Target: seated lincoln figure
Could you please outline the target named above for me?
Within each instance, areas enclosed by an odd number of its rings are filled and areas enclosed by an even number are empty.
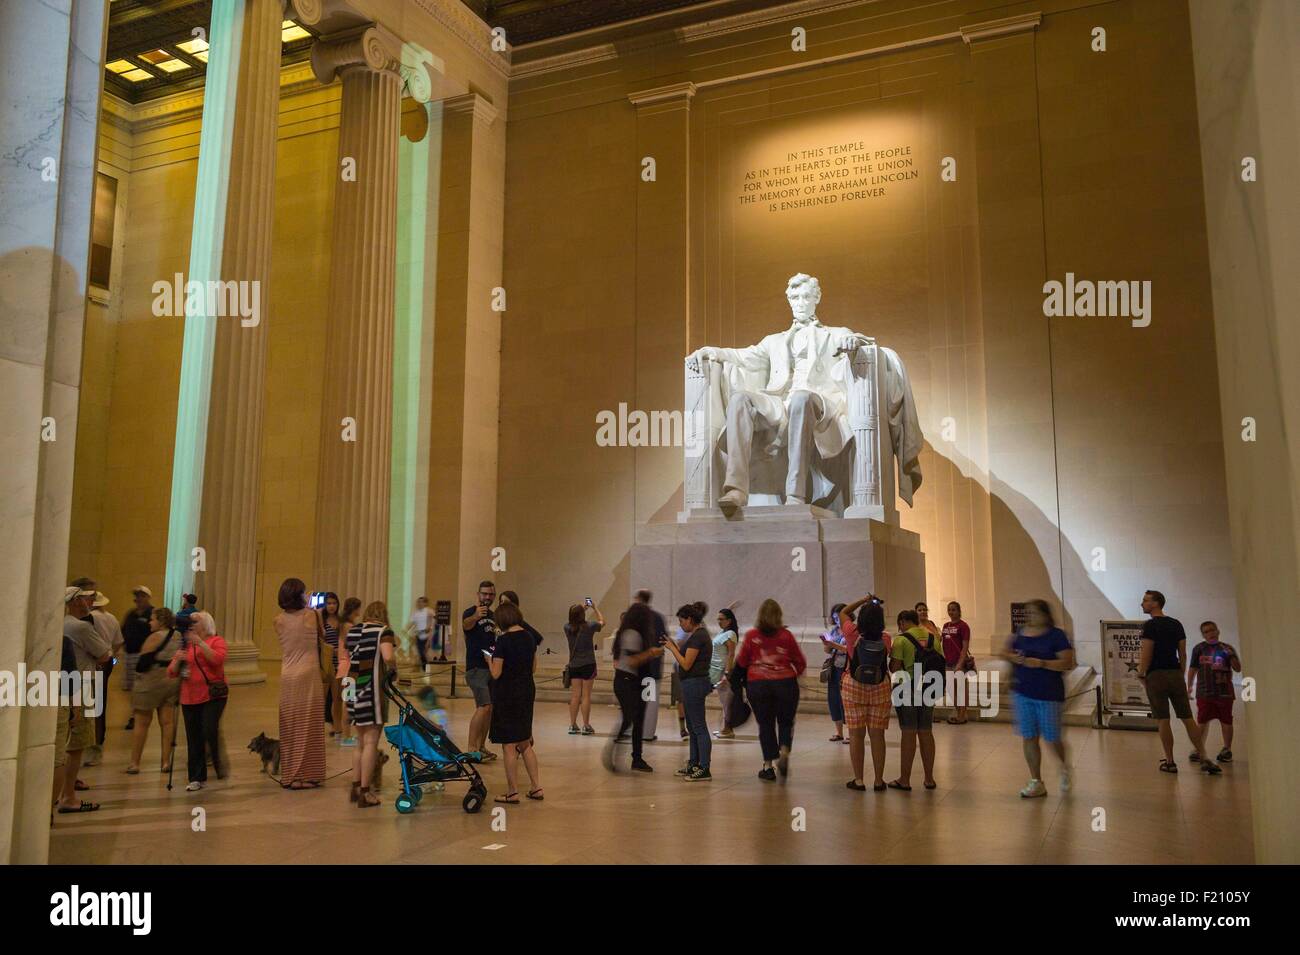
[[[722,362],[729,383],[725,405],[725,424],[717,442],[726,464],[719,505],[728,516],[747,505],[756,453],[774,460],[785,450],[787,462],[783,497],[785,505],[827,504],[844,492],[847,454],[854,437],[848,414],[853,352],[874,342],[849,328],[823,326],[815,313],[822,296],[818,279],[800,272],[789,279],[786,295],[794,319],[790,327],[746,348],[702,347],[685,358],[689,369],[697,372],[702,361]],[[878,373],[884,377],[880,426],[888,424],[899,475],[898,492],[909,504],[921,478],[918,462],[921,435],[909,383],[899,357],[889,349],[879,348]],[[864,447],[858,453],[873,453]]]

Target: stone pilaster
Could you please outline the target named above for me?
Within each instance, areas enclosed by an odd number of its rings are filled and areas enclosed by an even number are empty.
[[[59,667],[63,587],[66,581],[94,177],[107,5],[100,0],[65,0],[41,4],[0,4],[0,101],[6,105],[0,128],[0,310],[5,328],[0,340],[0,380],[4,380],[4,413],[0,422],[0,522],[9,544],[0,555],[0,597],[8,611],[9,625],[0,630],[0,669],[49,672]],[[0,706],[0,864],[44,864],[48,857],[49,816],[57,712],[54,706]]]
[[[230,648],[226,671],[230,683],[261,683],[266,677],[257,667],[258,651],[253,632],[262,429],[274,212],[281,39],[283,0],[249,0],[244,12],[228,174],[221,280],[247,283],[259,308],[249,319],[225,317],[216,326],[199,539],[207,553],[207,569],[194,583],[203,608],[212,613]]]
[[[329,83],[337,76],[342,84],[337,175],[331,249],[324,378],[329,384],[323,395],[313,587],[368,601],[387,597],[396,239],[397,167],[402,81],[399,75],[399,45],[380,28],[373,26],[341,36],[325,38],[313,47],[312,64],[320,81]]]

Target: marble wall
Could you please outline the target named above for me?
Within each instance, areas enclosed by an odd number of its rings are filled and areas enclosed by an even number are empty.
[[[926,437],[925,484],[901,523],[921,535],[931,607],[961,599],[981,649],[1009,626],[1009,602],[1044,595],[1062,607],[1085,662],[1099,666],[1098,620],[1139,616],[1138,599],[1148,586],[1167,593],[1170,612],[1194,623],[1216,617],[1227,635],[1237,633],[1219,433],[1214,341],[1196,135],[1196,104],[1186,9],[1155,0],[1102,4],[1057,0],[1034,7],[956,0],[927,7],[924,20],[908,3],[800,4],[696,25],[666,17],[661,32],[616,28],[516,50],[507,164],[506,281],[511,297],[502,344],[500,535],[511,562],[497,584],[519,589],[535,626],[557,634],[566,606],[589,593],[617,606],[634,586],[627,559],[637,521],[672,519],[681,502],[681,453],[675,448],[605,448],[595,445],[595,414],[623,403],[648,411],[681,407],[680,355],[702,344],[743,345],[788,324],[783,283],[797,269],[820,275],[824,284],[823,321],[852,325],[897,349],[909,367]],[[873,203],[771,214],[737,204],[742,173],[784,148],[858,139],[911,142],[922,177]],[[1094,280],[1151,280],[1156,311],[1145,329],[1123,318],[1044,318],[1042,284],[1069,271]],[[788,46],[793,25],[806,27],[810,49],[801,60]],[[956,182],[938,177],[944,156],[957,158]],[[656,182],[639,176],[646,155],[658,159]],[[1107,52],[1092,50],[1093,27],[1107,30]]]
[[[1296,766],[1294,727],[1300,695],[1290,674],[1295,648],[1290,624],[1300,613],[1300,446],[1295,433],[1300,416],[1300,387],[1287,361],[1300,353],[1300,326],[1294,318],[1300,287],[1295,261],[1300,242],[1300,199],[1291,170],[1300,146],[1300,100],[1296,80],[1300,66],[1300,10],[1293,4],[1256,0],[1229,5],[1207,0],[1192,0],[1190,7],[1199,119],[1199,152],[1203,164],[1222,413],[1221,432],[1227,463],[1227,500],[1232,529],[1231,554],[1240,609],[1240,637],[1245,673],[1257,682],[1256,699],[1248,707],[1251,804],[1256,862],[1293,865],[1300,860],[1300,821],[1295,810],[1300,774]],[[1243,161],[1257,163],[1254,181],[1243,180]],[[1255,425],[1253,440],[1247,440],[1248,418]],[[1218,422],[1203,421],[1201,427],[1212,430]]]

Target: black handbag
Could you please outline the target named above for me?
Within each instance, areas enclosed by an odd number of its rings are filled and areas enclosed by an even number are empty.
[[[142,675],[147,673],[157,665],[156,656],[160,652],[168,645],[172,637],[176,632],[174,628],[169,630],[168,635],[155,650],[147,653],[141,653],[137,661],[136,670],[137,675]]]
[[[209,699],[214,700],[224,700],[228,698],[229,688],[227,683],[223,680],[212,681],[208,677],[201,661],[201,654],[195,647],[193,656],[194,660],[209,689]]]

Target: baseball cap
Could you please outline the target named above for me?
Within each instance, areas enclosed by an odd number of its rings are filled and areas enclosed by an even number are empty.
[[[148,597],[153,597],[151,590],[145,585],[139,585],[134,587],[132,591],[133,594],[143,594]]]
[[[65,589],[65,605],[75,599],[82,597],[91,597],[95,596],[95,591],[88,590],[84,590],[76,586],[70,586]]]

